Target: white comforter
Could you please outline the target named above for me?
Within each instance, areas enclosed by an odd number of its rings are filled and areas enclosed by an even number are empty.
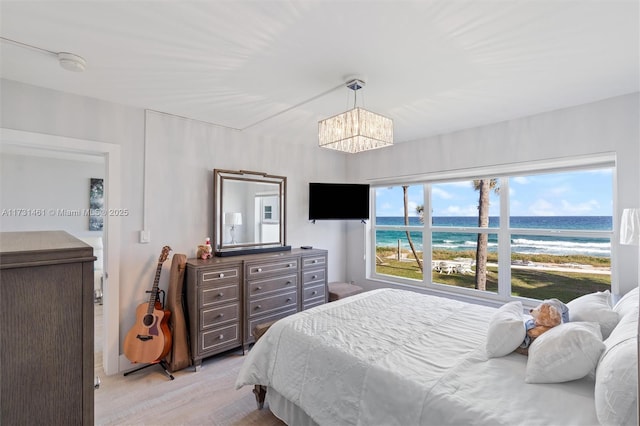
[[[524,379],[526,356],[515,354],[488,360],[484,349],[488,320],[496,309],[400,290],[382,289],[364,293],[299,313],[276,322],[251,350],[241,369],[236,386],[262,384],[272,388],[302,409],[319,425],[501,425],[539,424],[544,425],[597,425],[593,399],[594,382],[589,378],[561,384],[525,384]]]

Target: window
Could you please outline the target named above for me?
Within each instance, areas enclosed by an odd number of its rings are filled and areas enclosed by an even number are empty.
[[[376,188],[375,194],[376,212],[374,220],[375,225],[376,257],[376,273],[393,277],[403,278],[410,281],[423,282],[424,259],[422,258],[423,248],[423,219],[418,207],[424,205],[424,191],[422,185],[384,187]]]
[[[483,176],[375,188],[375,219],[373,223],[376,257],[371,273],[375,278],[457,292],[466,292],[500,298],[523,297],[536,299],[557,298],[565,302],[583,294],[609,289],[611,285],[611,250],[613,203],[613,167],[599,164],[589,167],[543,170],[505,176]]]
[[[613,198],[612,194],[613,182],[612,168],[603,169],[572,171],[555,173],[520,175],[509,178],[509,187],[511,258],[511,295],[536,298],[556,298],[566,301],[583,294],[609,289],[611,284],[610,272]]]

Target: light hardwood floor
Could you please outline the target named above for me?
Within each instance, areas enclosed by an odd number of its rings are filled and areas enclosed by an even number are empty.
[[[227,353],[205,359],[201,369],[196,373],[192,367],[173,373],[175,380],[170,380],[158,364],[126,376],[122,374],[106,376],[102,370],[102,356],[99,350],[99,326],[101,319],[96,318],[96,353],[95,358],[96,374],[101,380],[100,388],[95,391],[95,425],[240,425],[280,426],[285,425],[270,412],[266,403],[262,411],[257,409],[251,386],[245,386],[239,390],[235,390],[235,381],[244,357],[240,350]],[[102,308],[95,305],[97,316]]]

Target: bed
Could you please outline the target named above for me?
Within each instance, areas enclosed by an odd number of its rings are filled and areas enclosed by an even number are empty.
[[[493,308],[403,290],[381,289],[366,292],[311,309],[277,321],[252,348],[244,362],[236,382],[237,389],[248,384],[267,386],[267,402],[271,411],[289,425],[521,425],[559,425],[637,424],[637,343],[638,289],[627,294],[613,307],[608,291],[585,296],[568,304],[575,319],[549,331],[534,342],[528,357],[512,351],[524,335],[522,305],[517,301]],[[536,373],[532,360],[546,367]],[[560,329],[546,344],[542,339]],[[540,341],[546,351],[533,351]]]

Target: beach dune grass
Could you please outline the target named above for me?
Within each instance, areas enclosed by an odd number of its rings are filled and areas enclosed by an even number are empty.
[[[512,295],[536,299],[558,298],[565,303],[582,295],[598,291],[610,290],[610,274],[595,274],[578,270],[574,271],[555,271],[544,268],[536,269],[524,269],[514,268],[511,271],[512,279],[511,283]],[[422,280],[422,274],[411,252],[405,251],[399,261],[397,251],[393,248],[377,248],[377,258],[383,262],[377,265],[376,271],[381,274],[402,277],[410,279]],[[610,267],[610,259],[585,256],[559,256],[513,253],[511,262],[521,264],[589,265],[600,268]],[[475,278],[473,274],[446,274],[432,271],[432,282],[437,283],[474,289],[475,285]],[[453,260],[457,258],[475,258],[475,252],[465,251],[434,250],[432,256],[434,260]],[[487,291],[496,293],[498,288],[497,273],[497,267],[488,265],[487,286]],[[497,263],[497,257],[496,253],[489,253],[489,263]],[[431,270],[430,265],[425,270]],[[419,258],[423,253],[418,253]]]

